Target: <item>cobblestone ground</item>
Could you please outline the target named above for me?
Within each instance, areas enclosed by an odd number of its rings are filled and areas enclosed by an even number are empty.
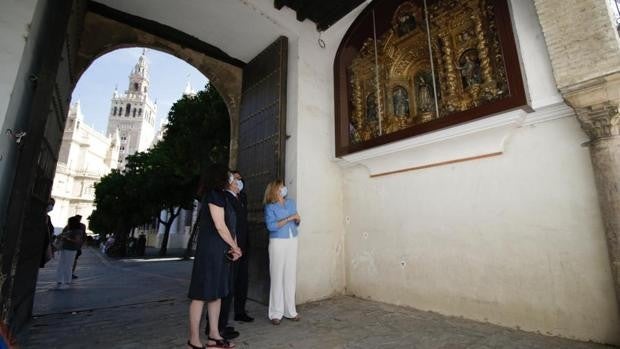
[[[69,290],[55,290],[54,278],[55,263],[41,271],[35,301],[34,318],[20,338],[21,348],[183,348],[186,340],[186,322],[188,301],[185,297],[192,262],[173,260],[109,260],[95,250],[87,250],[81,259],[76,273],[80,276]],[[302,305],[298,309],[304,318],[299,322],[284,321],[280,326],[272,326],[265,317],[266,307],[256,303],[249,303],[249,312],[257,318],[252,324],[232,323],[242,334],[236,341],[238,348],[332,348],[336,349],[373,348],[559,348],[610,348],[605,346],[550,337],[435,314],[348,297],[336,297],[329,300]]]

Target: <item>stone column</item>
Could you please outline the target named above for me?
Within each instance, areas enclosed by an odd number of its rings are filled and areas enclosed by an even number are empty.
[[[620,115],[618,109],[620,105],[620,78],[613,76],[594,84],[564,93],[567,100],[574,108],[582,128],[590,139],[589,146],[601,211],[603,218],[609,255],[618,305],[620,310],[620,175]]]

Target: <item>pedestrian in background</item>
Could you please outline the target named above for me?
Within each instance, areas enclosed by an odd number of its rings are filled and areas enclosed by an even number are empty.
[[[81,226],[79,221],[75,216],[68,219],[68,224],[57,238],[60,240],[60,256],[57,268],[57,283],[60,288],[66,287],[70,285],[72,281],[72,266],[78,249],[81,244]]]
[[[40,268],[44,267],[46,263],[54,257],[54,253],[52,243],[54,236],[54,227],[51,221],[51,218],[49,214],[53,209],[55,204],[55,200],[51,197],[48,202],[48,206],[46,208],[47,212],[46,217],[46,225],[43,231],[43,247],[41,259],[40,264]]]
[[[82,252],[82,248],[85,242],[87,237],[86,232],[86,227],[81,221],[82,216],[80,215],[76,215],[75,218],[79,224],[80,228],[80,241],[75,257],[73,264],[72,271],[72,279],[75,279],[79,277],[75,274],[78,258],[81,256]]]

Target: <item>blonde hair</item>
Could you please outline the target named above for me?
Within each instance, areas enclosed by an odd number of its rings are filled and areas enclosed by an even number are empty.
[[[283,181],[279,179],[272,181],[267,185],[264,195],[263,204],[269,204],[273,203],[278,202],[279,198],[278,192],[280,187],[284,185]]]

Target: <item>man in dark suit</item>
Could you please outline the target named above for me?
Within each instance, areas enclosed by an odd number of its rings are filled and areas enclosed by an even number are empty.
[[[238,195],[239,207],[236,211],[237,215],[237,242],[243,253],[242,257],[234,263],[237,265],[234,286],[234,310],[235,314],[234,321],[251,322],[255,320],[248,315],[245,308],[246,304],[248,288],[248,250],[249,245],[247,212],[247,196],[244,190],[244,183],[241,174],[236,170],[232,172],[240,191]]]

